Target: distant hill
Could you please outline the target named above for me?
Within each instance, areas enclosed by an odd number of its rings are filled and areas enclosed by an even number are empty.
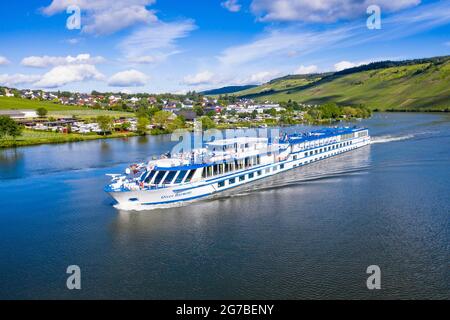
[[[206,95],[210,95],[229,94],[234,93],[252,88],[257,87],[257,85],[244,85],[242,86],[228,86],[216,89],[208,90],[202,92],[200,93]]]
[[[335,102],[339,104],[352,106],[363,105],[373,109],[384,110],[388,109],[417,111],[424,110],[441,110],[450,108],[450,56],[402,61],[382,61],[356,67],[337,72],[307,75],[291,75],[275,79],[265,84],[234,93],[237,97],[252,98],[259,100],[286,101],[290,100],[310,104],[322,104],[326,102]]]

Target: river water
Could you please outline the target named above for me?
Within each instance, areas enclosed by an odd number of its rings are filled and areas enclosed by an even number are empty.
[[[139,137],[122,140],[95,141],[0,150],[0,299],[79,298],[222,299],[393,299],[450,298],[450,116],[442,114],[378,113],[359,124],[369,127],[374,142],[371,146],[300,168],[236,189],[229,193],[181,207],[129,213],[115,210],[113,201],[103,190],[109,179],[104,174],[122,172],[128,164],[169,150],[173,144],[168,136]],[[68,290],[66,269],[70,264],[81,267],[82,290]],[[366,267],[377,264],[381,270],[381,290],[367,290]],[[305,126],[288,130],[306,130]]]

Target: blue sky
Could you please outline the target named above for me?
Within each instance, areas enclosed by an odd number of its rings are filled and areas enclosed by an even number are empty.
[[[258,84],[282,75],[331,71],[380,60],[395,60],[446,55],[450,52],[450,0],[258,0],[194,0],[188,1],[168,0],[31,0],[24,2],[11,2],[0,11],[0,85],[23,88],[40,88],[48,90],[67,90],[88,92],[92,90],[134,92],[184,92],[188,90],[200,90],[229,85]],[[381,29],[368,29],[366,21],[370,15],[366,11],[372,4],[381,9]],[[65,23],[72,14],[65,12],[70,5],[78,6],[81,16],[81,28],[69,30]]]

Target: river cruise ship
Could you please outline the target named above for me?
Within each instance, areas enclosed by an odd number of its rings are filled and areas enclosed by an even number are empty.
[[[341,128],[326,128],[306,133],[285,135],[274,141],[270,141],[266,138],[254,137],[240,137],[215,141],[207,143],[201,148],[185,153],[164,155],[160,159],[152,160],[147,163],[135,164],[126,169],[125,174],[111,174],[112,182],[104,188],[118,203],[117,208],[127,210],[141,210],[171,206],[207,197],[219,192],[290,170],[301,170],[302,166],[335,156],[371,144],[368,129],[364,128],[339,127]]]

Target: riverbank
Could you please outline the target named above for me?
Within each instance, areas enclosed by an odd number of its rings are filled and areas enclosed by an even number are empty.
[[[132,132],[119,132],[106,135],[90,134],[85,134],[87,135],[72,133],[68,134],[52,132],[42,131],[37,131],[24,129],[21,136],[15,139],[9,138],[0,139],[0,148],[12,148],[17,147],[37,145],[44,144],[51,144],[86,141],[101,139],[120,138],[124,138],[128,137],[137,136],[137,134]]]

